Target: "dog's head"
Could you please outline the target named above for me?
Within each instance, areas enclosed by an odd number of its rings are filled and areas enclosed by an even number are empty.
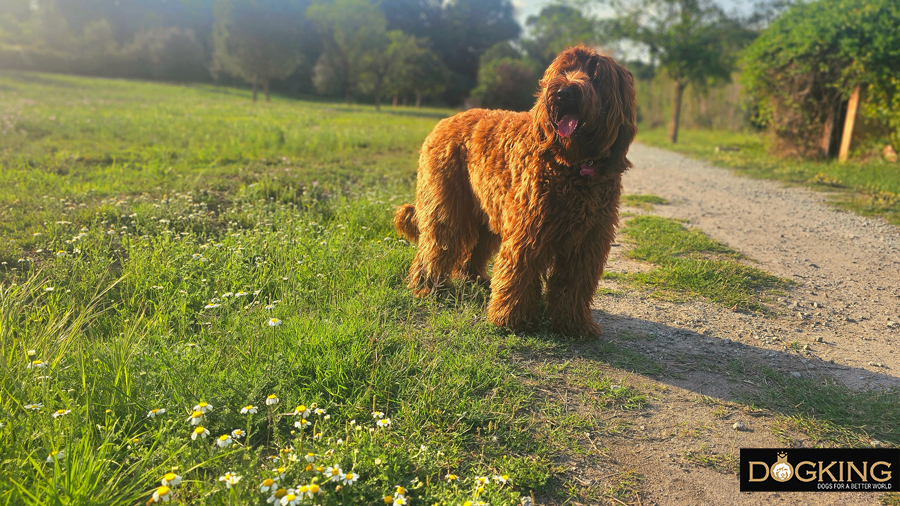
[[[541,81],[536,103],[531,112],[533,119],[533,132],[541,148],[553,155],[557,162],[563,165],[576,167],[583,163],[598,162],[620,172],[630,167],[625,155],[636,134],[636,108],[633,75],[610,57],[583,46],[568,48],[558,55],[546,71]]]

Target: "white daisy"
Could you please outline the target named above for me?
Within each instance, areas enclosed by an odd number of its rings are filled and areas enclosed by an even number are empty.
[[[323,473],[330,481],[335,482],[340,481],[343,475],[343,471],[339,468],[341,467],[334,465],[336,466],[330,466],[325,469]]]
[[[350,472],[348,472],[341,477],[341,481],[342,481],[344,485],[351,485],[355,483],[358,479],[359,476],[357,474]]]
[[[204,439],[209,435],[209,431],[202,426],[198,426],[192,431],[191,439],[195,441],[198,436]]]
[[[385,413],[378,411],[374,411],[371,413],[374,419],[380,419],[384,418]]]
[[[174,473],[170,472],[165,474],[161,481],[162,486],[173,487],[178,485],[182,482],[182,477]]]
[[[246,435],[244,431],[240,429],[236,429],[232,431],[231,435],[233,439],[237,440],[245,436]]]
[[[318,494],[322,492],[321,487],[317,484],[314,483],[304,487],[302,487],[306,489],[304,491],[309,498],[314,498]]]
[[[387,427],[391,425],[391,419],[389,418],[385,418],[383,419],[377,420],[376,424],[378,425],[376,426],[383,428]]]
[[[155,408],[157,409],[152,409],[148,412],[147,417],[150,418],[155,418],[155,416],[160,415],[165,413],[167,411],[163,408]]]
[[[241,415],[242,414],[256,414],[257,412],[257,407],[252,405],[248,405],[244,407],[240,410]]]
[[[227,488],[231,488],[232,486],[237,484],[243,477],[238,475],[230,471],[225,473],[225,475],[219,477],[219,481],[225,482]]]
[[[167,486],[159,486],[154,492],[152,496],[153,502],[169,502],[172,497],[171,489]]]
[[[65,410],[62,409],[58,410],[52,414],[53,418],[58,418],[60,417],[71,413],[71,410],[67,409]]]
[[[301,497],[297,494],[295,489],[288,489],[285,494],[280,501],[282,506],[295,506],[300,503]]]
[[[270,492],[274,493],[277,488],[277,481],[280,479],[277,477],[271,478],[266,479],[261,483],[260,488],[260,492]]]
[[[194,412],[195,411],[199,411],[204,414],[208,412],[213,410],[213,406],[205,402],[200,402],[199,404],[193,407]]]
[[[30,410],[36,411],[42,409],[44,404],[40,403],[31,403],[33,404],[28,404],[24,405],[24,408]]]
[[[60,450],[61,451],[52,451],[48,456],[45,462],[52,463],[55,461],[59,461],[59,460],[64,458],[65,457],[64,452]]]
[[[272,495],[268,498],[266,502],[270,504],[273,504],[277,502],[280,503],[281,499],[286,496],[287,492],[285,488],[279,488],[274,491]]]
[[[311,425],[311,422],[304,418],[301,418],[301,420],[294,422],[294,426],[299,429],[302,429],[307,427]]]
[[[279,319],[273,317],[268,320],[267,324],[271,327],[275,327],[281,325],[282,325],[283,322]]]
[[[47,364],[43,362],[40,360],[34,360],[27,365],[27,369],[43,369],[47,367]]]
[[[191,414],[186,420],[188,422],[192,425],[199,425],[203,420],[203,413],[198,410],[194,410]]]
[[[293,412],[293,415],[298,416],[300,416],[304,418],[309,416],[310,412],[306,405],[298,405]]]
[[[227,447],[232,444],[233,441],[230,435],[226,434],[224,434],[217,438],[216,444],[221,448],[223,448]]]
[[[279,399],[276,394],[272,394],[266,397],[266,405],[274,405],[278,403]]]

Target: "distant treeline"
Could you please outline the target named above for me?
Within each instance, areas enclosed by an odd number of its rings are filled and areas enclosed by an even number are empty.
[[[172,81],[248,82],[268,100],[270,89],[295,95],[317,93],[352,101],[392,102],[527,110],[533,105],[537,84],[548,64],[561,49],[578,44],[604,48],[613,55],[641,54],[640,60],[625,62],[636,76],[640,123],[650,127],[668,124],[670,141],[677,142],[679,125],[723,129],[761,128],[774,133],[780,152],[808,157],[846,155],[857,109],[872,145],[900,144],[900,13],[898,0],[760,0],[746,17],[728,13],[714,0],[592,0],[550,4],[519,27],[511,0],[1,0],[0,5],[0,66],[18,69]],[[591,3],[611,6],[616,16],[600,20],[586,13]]]
[[[341,70],[367,74],[378,65],[369,61],[366,69],[336,69],[328,63],[345,57],[373,60],[368,48],[386,49],[400,33],[415,39],[418,52],[425,50],[436,56],[438,73],[443,84],[438,90],[428,85],[422,91],[447,104],[459,104],[476,83],[480,55],[498,42],[516,40],[521,32],[510,0],[386,0],[377,5],[367,0],[313,2],[306,0],[7,0],[0,1],[0,66],[18,69],[172,81],[206,81],[244,77],[229,64],[226,46],[232,42],[216,36],[228,32],[236,38],[240,35],[290,31],[289,48],[272,36],[270,51],[295,54],[289,74],[272,82],[272,88],[288,93],[316,93],[317,87],[313,78],[318,64],[319,81],[330,81],[318,89],[332,95],[374,95],[369,83],[350,83],[349,90],[339,82],[341,78],[369,80],[372,76],[324,76],[330,71]],[[361,25],[341,31],[342,20],[352,18]],[[417,54],[422,61],[430,58]],[[247,55],[252,59],[262,55]]]

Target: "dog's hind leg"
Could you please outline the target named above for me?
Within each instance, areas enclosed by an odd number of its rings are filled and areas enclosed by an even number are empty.
[[[460,269],[478,239],[478,224],[474,216],[475,203],[464,162],[459,155],[448,158],[433,157],[423,149],[418,176],[415,212],[419,230],[417,253],[410,270],[409,286],[417,296],[423,296],[438,288],[448,285],[454,272]]]
[[[467,259],[459,272],[459,276],[470,281],[490,284],[490,279],[487,273],[487,265],[490,259],[497,251],[500,245],[500,236],[492,232],[486,223],[478,226],[478,238]]]

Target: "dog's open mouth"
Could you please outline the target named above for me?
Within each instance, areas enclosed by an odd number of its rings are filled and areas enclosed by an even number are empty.
[[[578,117],[574,115],[570,115],[566,114],[560,119],[558,123],[557,130],[559,135],[564,138],[569,137],[574,131],[577,126],[578,122]]]

